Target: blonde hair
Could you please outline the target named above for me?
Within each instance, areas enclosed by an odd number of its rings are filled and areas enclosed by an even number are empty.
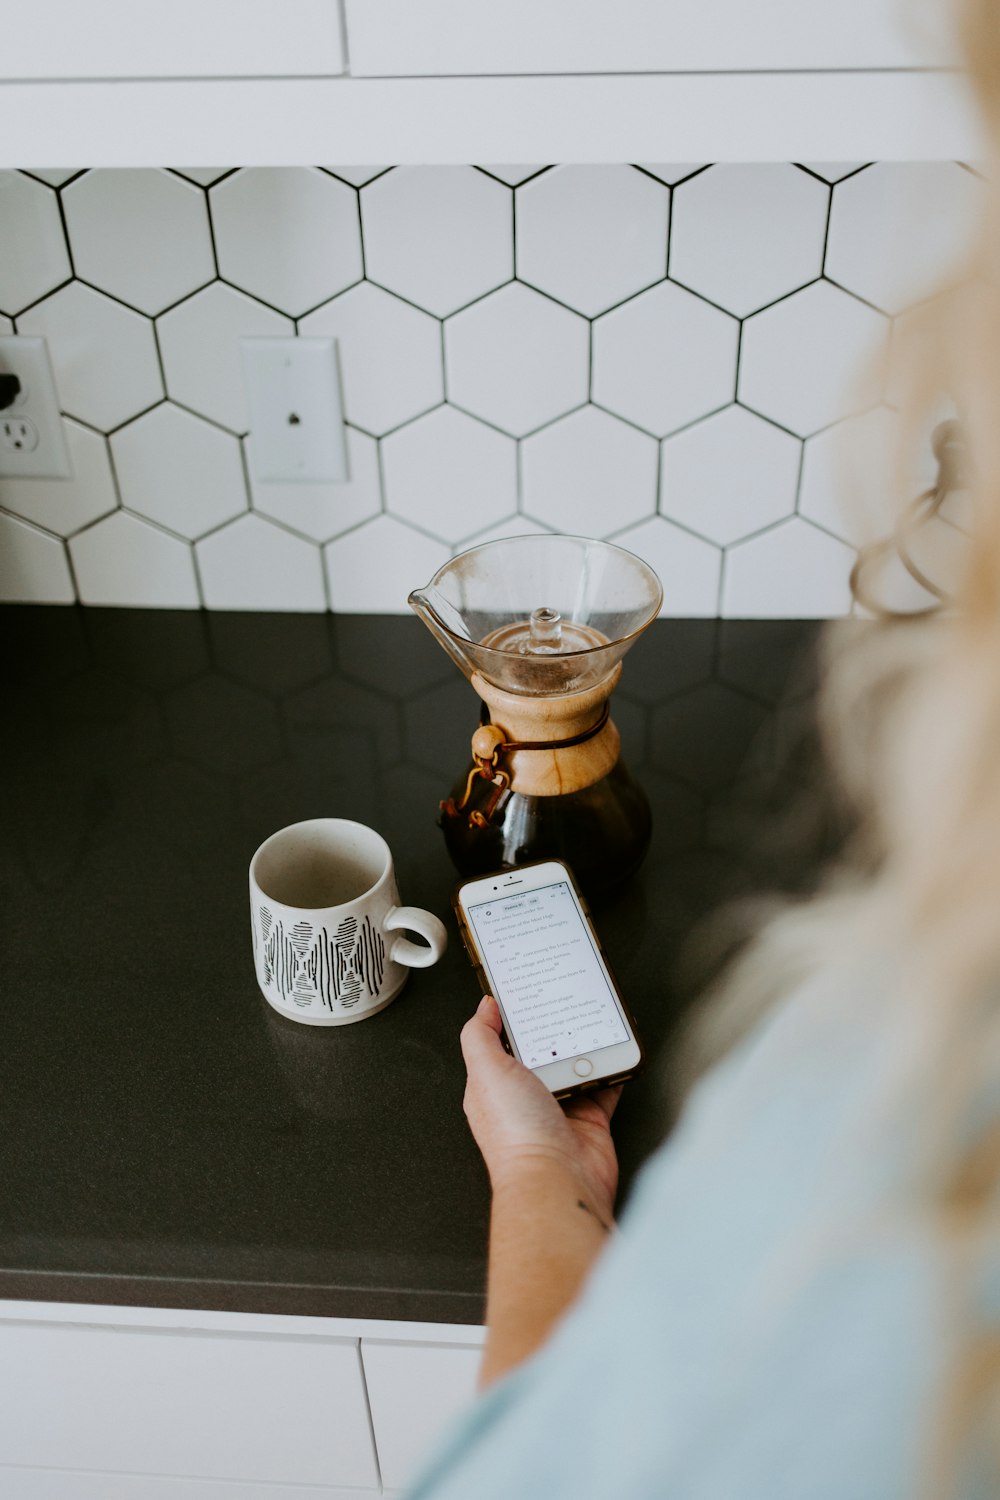
[[[950,1264],[948,1303],[958,1352],[942,1393],[939,1425],[926,1458],[931,1494],[955,1493],[971,1436],[991,1429],[995,1451],[1000,1410],[1000,1335],[978,1329],[972,1306],[972,1282],[989,1254],[1000,1266],[1000,1126],[972,1136],[974,1111],[991,1085],[1000,1097],[1000,186],[1000,3],[996,0],[958,0],[958,29],[987,138],[990,165],[978,238],[953,280],[910,318],[910,340],[895,352],[903,419],[897,475],[912,472],[905,449],[926,436],[944,407],[957,413],[969,522],[960,566],[946,609],[905,620],[886,610],[873,620],[848,620],[829,627],[823,646],[819,722],[826,758],[841,795],[854,811],[857,829],[816,895],[774,915],[724,976],[694,1025],[688,1056],[692,1078],[810,975],[840,970],[844,953],[887,952],[894,956],[893,989],[906,1000],[907,1047],[901,1047],[900,1069],[918,1067],[929,1114],[915,1128],[925,1204]],[[1000,1490],[1000,1451],[992,1452],[993,1479]],[[913,497],[900,488],[901,516]]]

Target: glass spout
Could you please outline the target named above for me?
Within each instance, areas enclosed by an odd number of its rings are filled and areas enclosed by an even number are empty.
[[[476,659],[463,646],[463,642],[473,643],[461,614],[431,582],[426,588],[414,590],[408,596],[408,604],[423,621],[441,645],[469,679],[477,669]]]

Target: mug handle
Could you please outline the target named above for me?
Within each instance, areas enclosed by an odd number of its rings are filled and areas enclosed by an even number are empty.
[[[425,939],[426,946],[414,943],[405,937],[397,937],[391,944],[388,955],[389,959],[409,967],[422,968],[431,966],[441,958],[447,946],[447,931],[440,919],[428,911],[408,906],[391,908],[384,919],[384,929],[391,931],[403,928],[412,930]]]

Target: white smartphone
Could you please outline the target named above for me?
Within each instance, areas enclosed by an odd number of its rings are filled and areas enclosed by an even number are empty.
[[[462,937],[485,993],[491,993],[499,1005],[510,1052],[534,1071],[556,1097],[621,1081],[636,1073],[645,1059],[632,1019],[611,974],[585,904],[568,867],[560,860],[548,860],[465,881],[458,886],[452,899]]]

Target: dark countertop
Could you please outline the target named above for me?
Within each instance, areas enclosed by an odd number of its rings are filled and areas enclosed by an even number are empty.
[[[448,909],[455,875],[434,822],[437,803],[465,765],[478,708],[472,690],[414,618],[210,614],[18,607],[2,609],[5,810],[0,869],[5,934],[0,979],[0,1297],[470,1323],[482,1319],[488,1197],[485,1175],[464,1122],[458,1029],[479,998]],[[626,1091],[616,1122],[624,1189],[666,1128],[669,1040],[689,998],[673,972],[691,926],[728,896],[807,880],[832,825],[813,784],[809,665],[815,626],[796,622],[658,621],[627,658],[613,708],[628,759],[654,805],[653,848],[638,878],[596,916],[608,953],[655,1061]],[[403,901],[435,910],[449,922],[451,949],[435,969],[414,972],[401,997],[381,1014],[351,1027],[304,1028],[273,1013],[255,987],[248,920],[247,865],[256,845],[277,827],[314,815],[351,816],[379,828],[393,848]]]

